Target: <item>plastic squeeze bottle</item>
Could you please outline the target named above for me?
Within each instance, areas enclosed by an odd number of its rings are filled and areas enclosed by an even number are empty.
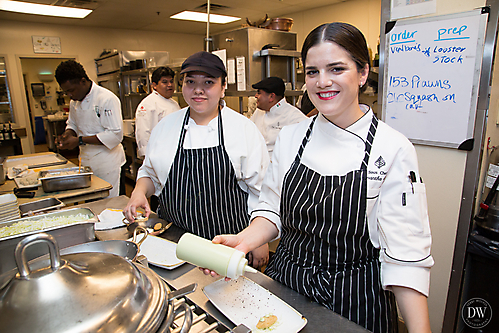
[[[251,267],[250,268],[243,252],[221,244],[213,244],[211,241],[189,233],[185,233],[180,239],[177,245],[176,251],[176,255],[178,259],[186,261],[197,266],[207,268],[214,271],[220,275],[228,277],[232,279],[236,279],[244,273],[244,271],[255,273],[258,271]]]

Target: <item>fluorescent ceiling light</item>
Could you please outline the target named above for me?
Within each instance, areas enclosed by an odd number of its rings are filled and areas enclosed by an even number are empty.
[[[169,17],[175,19],[187,20],[203,22],[207,22],[207,13],[188,11],[184,11]],[[230,16],[221,15],[215,14],[210,14],[210,23],[215,23],[224,24],[229,23],[240,20],[241,18]]]
[[[66,17],[73,18],[84,18],[93,11],[93,10],[68,7],[56,6],[23,2],[19,1],[4,0],[0,0],[0,10],[10,11],[14,12],[32,14],[52,16]]]

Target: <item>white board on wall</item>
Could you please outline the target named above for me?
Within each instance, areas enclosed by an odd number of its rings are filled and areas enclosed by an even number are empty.
[[[473,133],[477,102],[486,23],[488,15],[482,14],[481,9],[468,12],[421,19],[409,19],[387,22],[386,30],[385,69],[383,103],[383,115],[385,122],[402,133],[415,143],[471,150],[473,146]]]

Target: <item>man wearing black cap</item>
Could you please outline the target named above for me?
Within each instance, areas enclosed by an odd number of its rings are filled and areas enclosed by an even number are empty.
[[[222,99],[225,93],[226,69],[220,58],[210,53],[202,51],[192,55],[183,62],[180,73],[184,75],[182,89],[182,93],[188,107],[168,115],[153,129],[147,148],[144,162],[138,172],[136,185],[124,213],[128,220],[132,222],[138,207],[144,208],[147,216],[151,213],[147,198],[154,194],[159,197],[158,213],[160,217],[192,233],[210,240],[218,234],[236,234],[249,225],[250,214],[257,204],[265,172],[269,163],[269,159],[263,137],[254,124],[244,116],[228,108]],[[268,259],[268,247],[264,246],[260,251],[251,251],[250,262],[255,266],[262,266]]]
[[[285,85],[282,79],[277,77],[269,77],[251,86],[258,91],[255,95],[258,108],[252,116],[251,119],[257,126],[264,137],[270,158],[271,159],[276,139],[282,127],[288,125],[300,122],[307,118],[300,110],[288,103],[284,97]]]

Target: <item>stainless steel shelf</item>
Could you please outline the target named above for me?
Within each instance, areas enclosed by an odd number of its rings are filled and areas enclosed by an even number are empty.
[[[255,53],[260,56],[280,56],[287,57],[300,58],[302,54],[298,51],[289,50],[275,49],[264,49],[266,50],[261,50]]]
[[[145,68],[130,70],[120,72],[123,74],[121,75],[142,75],[147,73],[150,72],[154,71],[157,68],[155,67],[151,67],[149,68]]]
[[[145,97],[149,94],[145,93],[128,93],[130,94],[126,94],[123,96],[128,97]]]

